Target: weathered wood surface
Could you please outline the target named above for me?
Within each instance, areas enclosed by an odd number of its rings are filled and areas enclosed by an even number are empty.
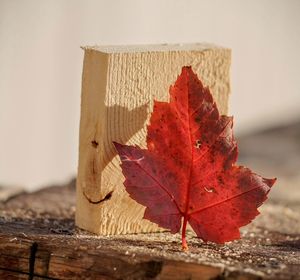
[[[83,70],[80,130],[79,159],[77,182],[76,226],[92,232],[102,234],[117,234],[151,232],[160,230],[156,224],[143,219],[144,207],[137,203],[128,196],[122,184],[124,180],[119,164],[119,160],[112,142],[128,143],[145,147],[146,129],[153,107],[153,100],[165,101],[169,99],[169,88],[175,81],[183,65],[190,65],[202,80],[205,86],[209,86],[220,111],[223,114],[227,113],[230,84],[229,70],[230,66],[230,50],[206,44],[193,44],[189,45],[116,46],[86,47],[85,50]]]
[[[300,151],[299,140],[300,122],[286,129],[271,130],[240,138],[241,163],[246,163],[255,169],[269,176],[277,175],[279,179],[268,201],[261,209],[262,214],[250,225],[242,229],[242,239],[222,245],[202,242],[189,233],[190,252],[181,252],[180,236],[163,233],[107,236],[96,236],[76,228],[74,224],[75,202],[75,181],[63,187],[52,187],[30,194],[22,194],[0,203],[0,279],[212,279],[217,280],[230,279],[300,279],[300,184],[299,171],[296,164],[299,160]],[[288,146],[290,153],[285,152]]]
[[[0,232],[0,279],[37,279],[41,278],[62,279],[260,279],[264,278],[281,279],[300,279],[300,218],[296,208],[277,205],[269,203],[263,209],[263,214],[254,223],[243,230],[243,239],[222,246],[211,243],[204,243],[189,234],[190,252],[182,252],[180,246],[180,236],[166,233],[107,236],[95,236],[75,228],[74,221],[75,188],[73,183],[68,186],[50,188],[31,194],[24,194],[12,199],[1,205]]]

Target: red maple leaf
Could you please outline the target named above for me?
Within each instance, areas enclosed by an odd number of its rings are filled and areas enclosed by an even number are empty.
[[[184,67],[174,86],[170,86],[170,102],[155,102],[148,129],[147,138],[147,149],[114,143],[120,157],[122,170],[125,177],[124,185],[131,198],[146,207],[144,217],[164,228],[168,229],[173,233],[179,233],[183,217],[182,234],[182,249],[188,249],[185,235],[188,222],[200,239],[221,243],[240,238],[239,228],[247,224],[259,214],[257,209],[266,199],[271,187],[277,179],[266,179],[254,173],[250,169],[235,165],[238,153],[237,145],[232,132],[233,118],[226,116],[220,116],[216,105],[208,88],[205,88],[190,67]]]

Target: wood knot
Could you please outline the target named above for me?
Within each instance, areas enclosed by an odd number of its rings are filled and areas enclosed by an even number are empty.
[[[93,148],[97,148],[99,144],[96,140],[95,140],[91,141],[91,143]]]

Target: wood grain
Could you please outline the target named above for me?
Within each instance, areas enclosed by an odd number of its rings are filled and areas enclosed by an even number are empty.
[[[82,228],[98,234],[118,234],[160,231],[157,225],[142,219],[144,208],[131,199],[125,191],[122,183],[124,179],[119,166],[119,161],[112,143],[114,141],[145,147],[146,128],[153,106],[153,100],[168,101],[168,87],[174,83],[183,65],[191,65],[206,86],[209,86],[222,114],[226,114],[228,110],[228,100],[230,89],[229,69],[230,65],[230,50],[210,45],[195,44],[195,45],[111,47],[89,47],[85,49],[82,84],[79,161],[77,184],[77,200],[76,225]]]

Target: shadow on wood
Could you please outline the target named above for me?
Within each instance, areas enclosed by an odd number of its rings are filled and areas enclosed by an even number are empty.
[[[116,105],[111,107],[106,107],[107,113],[107,126],[105,134],[107,134],[106,139],[104,139],[105,146],[109,149],[104,151],[103,160],[103,170],[116,154],[115,149],[112,144],[112,141],[115,141],[124,144],[128,142],[134,135],[143,129],[146,121],[147,120],[149,104],[145,104],[130,110],[127,108],[120,106]],[[118,127],[115,126],[118,125]]]
[[[113,145],[113,141],[119,142],[124,144],[128,142],[132,137],[143,129],[148,116],[148,103],[130,110],[125,107],[117,105],[110,107],[105,107],[106,123],[101,134],[96,126],[93,131],[89,133],[89,140],[85,142],[85,146],[80,147],[86,152],[82,153],[81,163],[81,167],[79,172],[84,171],[83,175],[79,176],[84,196],[91,204],[97,204],[110,198],[112,194],[111,190],[107,191],[104,195],[101,191],[105,189],[102,178],[103,174],[103,171],[116,155],[116,151]]]

